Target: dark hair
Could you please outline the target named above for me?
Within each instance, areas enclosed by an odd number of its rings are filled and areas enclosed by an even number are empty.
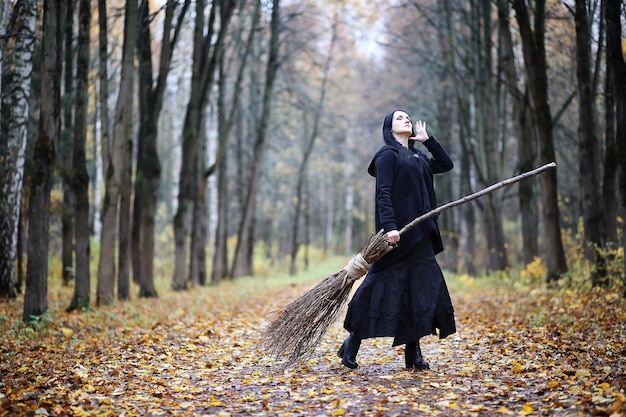
[[[401,145],[397,142],[392,133],[392,129],[393,115],[398,111],[402,111],[408,114],[406,111],[397,109],[391,112],[386,116],[383,123],[382,132],[384,142],[388,145],[396,147]],[[414,141],[409,141],[409,149],[415,150],[414,145]],[[411,136],[415,136],[415,130],[413,125],[412,130]]]

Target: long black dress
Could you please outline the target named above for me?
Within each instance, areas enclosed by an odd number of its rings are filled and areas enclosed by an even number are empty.
[[[438,334],[440,339],[456,332],[454,311],[445,280],[435,257],[443,248],[436,217],[419,224],[401,237],[397,248],[373,264],[367,275],[350,302],[343,326],[359,339],[378,337],[394,337],[393,346],[416,342],[422,337],[431,334]],[[372,161],[367,172],[376,177],[376,230],[399,230],[413,219],[437,207],[433,184],[433,174],[449,171],[453,165],[448,155],[434,138],[430,137],[424,144],[431,154],[431,159],[420,151],[389,143],[381,148]]]

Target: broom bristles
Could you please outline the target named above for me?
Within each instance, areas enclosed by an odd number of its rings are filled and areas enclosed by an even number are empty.
[[[284,307],[274,312],[261,338],[261,343],[276,360],[280,360],[283,354],[287,354],[283,361],[285,366],[294,364],[321,342],[328,328],[335,320],[346,304],[353,285],[354,280],[348,279],[346,270],[341,270],[319,282],[315,287]]]
[[[261,345],[278,361],[282,360],[285,367],[294,364],[321,342],[327,330],[335,321],[347,303],[350,294],[355,281],[361,278],[367,271],[372,263],[394,248],[388,244],[381,230],[378,234],[372,235],[363,251],[352,259],[347,267],[323,279],[315,287],[284,307],[272,313],[269,325],[265,328],[261,338]]]

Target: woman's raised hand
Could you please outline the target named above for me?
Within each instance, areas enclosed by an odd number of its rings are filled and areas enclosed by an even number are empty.
[[[413,136],[408,139],[412,140],[416,140],[420,142],[422,142],[426,141],[429,137],[426,130],[426,122],[418,120],[415,124],[415,136]]]

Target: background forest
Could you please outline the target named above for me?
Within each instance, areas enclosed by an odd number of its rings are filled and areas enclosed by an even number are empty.
[[[456,169],[436,180],[440,204],[555,160],[559,168],[441,214],[440,222],[446,250],[439,259],[444,269],[476,275],[529,266],[551,285],[571,284],[573,272],[588,285],[621,288],[623,269],[622,213],[626,196],[626,79],[625,5],[619,0],[473,0],[469,1],[431,0],[212,0],[79,0],[1,0],[0,5],[1,80],[0,193],[0,296],[12,298],[24,291],[24,321],[46,312],[48,280],[74,281],[74,298],[67,301],[69,310],[87,308],[93,303],[106,306],[137,291],[140,297],[157,297],[155,279],[168,280],[176,291],[281,269],[294,274],[326,254],[350,255],[358,251],[374,231],[374,182],[365,169],[382,142],[381,127],[385,114],[401,108],[422,121],[450,153]]]

